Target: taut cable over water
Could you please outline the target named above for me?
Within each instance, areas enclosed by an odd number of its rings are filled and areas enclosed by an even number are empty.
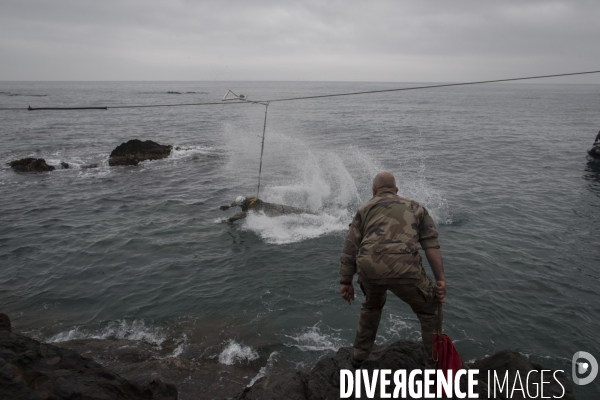
[[[262,139],[260,161],[258,181],[257,198],[260,190],[260,182],[264,149],[265,133],[266,129],[268,105],[272,102],[277,102],[303,100],[310,99],[360,95],[369,94],[414,90],[459,86],[482,84],[535,79],[588,74],[600,73],[600,71],[589,71],[584,72],[560,74],[539,76],[480,81],[460,83],[433,85],[404,88],[389,89],[368,91],[343,93],[324,95],[308,96],[267,100],[263,101],[252,101],[248,100],[247,96],[242,94],[238,96],[229,89],[223,98],[223,101],[238,100],[238,104],[245,102],[265,105],[265,116]],[[227,97],[230,93],[234,97]]]
[[[0,111],[12,111],[21,110],[36,111],[40,110],[51,111],[80,110],[97,110],[120,109],[143,108],[173,107],[192,106],[222,105],[229,104],[260,104],[265,106],[265,114],[261,147],[257,193],[257,198],[260,191],[260,180],[261,178],[268,107],[271,102],[278,102],[337,97],[404,91],[472,85],[537,79],[592,74],[600,73],[600,70],[591,71],[544,75],[525,77],[500,79],[446,84],[387,89],[366,91],[295,97],[252,101],[244,94],[237,95],[229,89],[220,102],[190,103],[166,104],[143,105],[106,106],[90,107],[78,106],[80,107],[44,107],[34,108],[30,106],[27,108],[0,108]]]
[[[242,94],[236,95],[232,90],[228,90],[222,100],[223,101],[237,100],[241,102],[246,102],[256,104],[260,104],[265,106],[265,113],[263,129],[260,160],[258,180],[257,193],[256,197],[259,198],[260,187],[260,183],[262,168],[262,163],[264,150],[265,134],[266,130],[267,116],[269,101],[264,102],[247,100],[247,96]],[[228,97],[231,93],[232,97]]]
[[[471,85],[538,79],[591,74],[595,74],[600,73],[600,70],[591,71],[568,73],[512,78],[478,81],[445,84],[400,88],[355,92],[308,96],[264,100],[252,101],[248,100],[246,95],[236,95],[229,89],[221,102],[187,103],[165,104],[143,105],[106,106],[90,107],[81,106],[77,107],[41,107],[35,108],[30,106],[27,108],[4,108],[0,107],[0,111],[9,111],[26,110],[30,111],[47,110],[53,111],[62,110],[86,110],[95,109],[100,110],[117,109],[140,108],[174,107],[189,106],[221,105],[226,104],[260,104],[267,105],[266,103],[287,101],[291,101],[320,98],[348,96],[414,90]],[[233,102],[223,103],[231,100],[238,100]],[[231,93],[233,97],[227,97]]]

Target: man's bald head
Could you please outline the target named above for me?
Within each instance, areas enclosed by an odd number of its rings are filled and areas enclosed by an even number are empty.
[[[396,189],[396,193],[397,191],[396,182],[394,177],[391,173],[387,172],[382,172],[377,174],[373,181],[373,193],[374,195],[381,189],[385,188]]]

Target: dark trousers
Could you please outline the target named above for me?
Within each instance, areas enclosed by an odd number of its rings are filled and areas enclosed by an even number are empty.
[[[435,294],[433,284],[424,274],[420,279],[416,280],[412,283],[388,284],[374,284],[363,281],[359,284],[366,298],[361,307],[359,324],[354,343],[354,358],[358,360],[365,360],[371,352],[375,340],[388,290],[408,304],[416,314],[420,322],[423,343],[426,355],[431,359],[432,334],[437,331],[438,321],[438,304]]]

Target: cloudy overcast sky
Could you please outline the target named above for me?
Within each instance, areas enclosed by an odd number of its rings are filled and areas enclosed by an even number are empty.
[[[600,70],[600,1],[544,0],[494,1],[477,0],[463,1],[355,1],[119,0],[0,0],[0,80],[308,80],[333,81],[455,82],[593,70]],[[573,78],[562,78],[552,82],[600,83],[600,74]]]

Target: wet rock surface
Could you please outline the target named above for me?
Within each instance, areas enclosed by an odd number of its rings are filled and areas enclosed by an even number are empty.
[[[141,384],[124,379],[91,359],[81,356],[75,351],[40,342],[22,335],[12,332],[9,317],[0,313],[0,399],[9,399],[140,399],[174,400],[178,398],[176,387],[156,377],[151,377]]]
[[[169,344],[163,344],[160,349],[151,344],[138,341],[127,340],[79,339],[59,343],[61,347],[72,349],[83,355],[94,359],[110,370],[125,378],[140,384],[150,376],[156,376],[165,381],[171,382],[176,385],[180,400],[226,399],[236,395],[244,390],[250,379],[257,374],[264,361],[260,360],[236,363],[235,365],[222,365],[218,359],[208,355],[214,352],[215,348],[191,348],[178,356],[173,356]]]
[[[231,330],[231,321],[227,318],[209,318],[202,316],[188,316],[169,323],[152,327],[118,322],[94,327],[89,330],[72,327],[57,333],[37,333],[51,341],[57,346],[73,350],[82,356],[90,358],[124,378],[143,385],[151,376],[176,385],[179,400],[227,399],[241,393],[253,380],[258,379],[260,371],[269,364],[270,357],[281,345],[259,335],[261,328],[256,326],[248,327],[243,338]],[[279,370],[294,368],[295,363],[278,358],[277,363]],[[244,352],[243,346],[248,346],[249,353]]]
[[[224,338],[216,338],[202,329],[194,334],[190,326],[185,325],[185,331],[196,336],[190,341],[196,344],[167,340],[158,345],[137,340],[117,339],[77,339],[60,342],[58,346],[44,344],[11,332],[9,318],[0,313],[0,398],[54,398],[41,396],[49,389],[55,398],[79,398],[76,390],[91,390],[99,385],[110,394],[107,398],[125,398],[171,399],[175,390],[180,400],[215,399],[339,399],[340,369],[350,369],[351,347],[340,348],[335,355],[321,358],[311,370],[295,370],[291,364],[262,376],[262,370],[267,362],[264,357],[224,365],[216,355],[222,354]],[[479,370],[477,392],[480,398],[488,398],[488,371],[495,371],[500,378],[507,374],[511,386],[518,373],[525,388],[529,384],[529,393],[536,394],[535,382],[540,382],[540,372],[532,372],[529,383],[525,380],[530,371],[546,370],[544,377],[544,396],[574,400],[571,384],[563,373],[555,374],[560,383],[555,382],[552,372],[515,351],[505,350],[465,366]],[[399,341],[386,346],[377,347],[363,365],[363,369],[371,372],[375,369],[406,370],[425,369],[421,342]],[[254,347],[263,349],[265,354],[271,354],[276,348],[266,343],[255,343]],[[55,392],[63,389],[62,376],[69,382],[71,392]],[[466,379],[462,379],[460,388],[466,393]],[[517,390],[511,398],[525,398]],[[206,329],[214,330],[214,326],[206,324]],[[377,386],[375,399],[381,391]],[[176,388],[163,382],[173,383]],[[254,380],[254,386],[247,387]]]
[[[234,399],[252,400],[265,399],[291,399],[296,400],[315,399],[340,399],[340,369],[350,369],[351,347],[339,349],[335,356],[322,358],[309,372],[295,371],[275,372],[260,379],[251,387],[246,389]],[[549,370],[531,361],[516,351],[504,350],[493,355],[466,365],[470,369],[479,369],[478,382],[475,392],[479,394],[479,398],[493,398],[493,396],[488,397],[488,370],[496,371],[497,376],[504,376],[508,370],[508,382],[514,383],[517,373],[526,387],[526,376],[531,371]],[[406,341],[400,341],[376,349],[363,364],[362,369],[369,371],[371,376],[374,369],[407,370],[407,375],[414,369],[426,369],[422,362],[423,351],[420,342]],[[565,374],[560,372],[556,374],[560,384],[552,378],[552,373],[545,372],[544,396],[566,399],[574,399],[571,386]],[[529,382],[529,392],[533,398],[539,398],[539,387],[540,377],[538,372],[533,372]],[[466,378],[461,380],[461,390],[466,393],[467,383]],[[521,391],[515,391],[513,398],[530,398],[521,396]],[[379,400],[380,389],[377,385],[374,398]],[[392,391],[388,385],[388,393]],[[537,381],[538,387],[534,386]]]
[[[143,141],[137,139],[133,139],[116,147],[111,153],[109,157],[109,166],[117,166],[136,165],[140,162],[147,160],[156,160],[165,158],[169,156],[173,146],[165,145],[161,145],[155,142],[149,140]]]
[[[47,164],[45,160],[41,158],[25,158],[9,162],[8,165],[14,170],[18,172],[39,172],[54,171],[55,167]]]

